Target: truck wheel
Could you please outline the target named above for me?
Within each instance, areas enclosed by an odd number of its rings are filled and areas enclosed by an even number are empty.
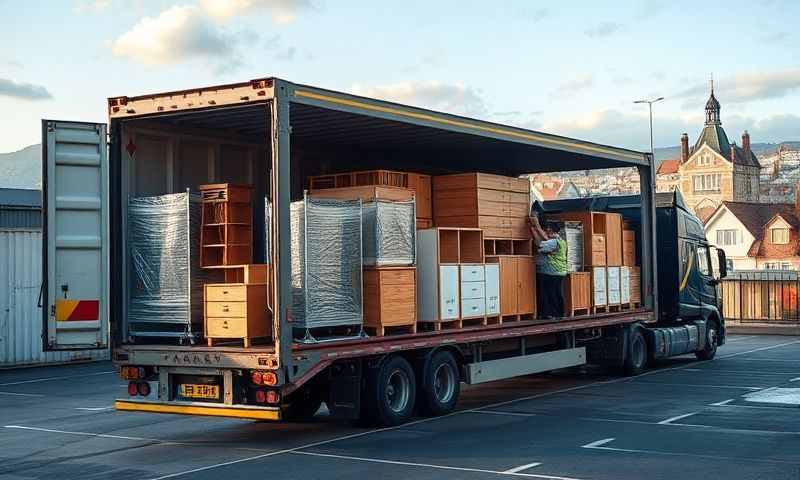
[[[320,408],[325,396],[324,391],[321,387],[313,385],[308,385],[301,388],[287,397],[287,403],[281,407],[282,413],[282,418],[287,421],[307,421],[313,418],[313,417]]]
[[[362,419],[370,424],[378,426],[395,426],[406,422],[411,418],[414,409],[416,392],[416,381],[413,369],[406,359],[396,354],[385,359],[378,368],[368,371],[366,378],[365,394],[362,399],[363,411]]]
[[[704,349],[695,352],[696,358],[700,360],[710,360],[714,358],[717,350],[719,332],[717,322],[712,319],[706,320],[706,340]]]
[[[643,372],[646,368],[648,356],[646,341],[640,329],[636,328],[631,330],[628,339],[628,350],[626,353],[623,368],[624,375],[634,376]]]
[[[428,363],[422,378],[418,400],[421,414],[428,416],[440,416],[451,412],[456,406],[460,392],[460,378],[457,361],[449,351],[444,350],[435,353]]]

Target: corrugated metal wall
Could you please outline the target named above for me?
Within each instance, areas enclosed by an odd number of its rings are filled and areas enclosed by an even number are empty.
[[[54,352],[43,352],[42,347],[42,313],[37,304],[41,285],[42,273],[42,235],[40,230],[31,229],[27,230],[0,230],[0,368],[14,366],[59,363],[82,360],[101,360],[109,358],[108,350],[97,350]]]
[[[0,206],[0,229],[13,228],[23,228],[27,229],[36,228],[41,228],[41,208],[20,208]]]

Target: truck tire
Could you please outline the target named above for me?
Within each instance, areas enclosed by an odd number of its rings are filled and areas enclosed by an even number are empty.
[[[446,350],[442,350],[435,353],[430,359],[422,375],[418,397],[418,402],[420,413],[426,416],[440,416],[452,412],[457,404],[460,393],[460,378],[458,364],[452,354]]]
[[[623,373],[627,376],[633,376],[638,375],[646,369],[648,358],[647,343],[643,335],[640,328],[632,328],[628,336],[627,353],[626,351],[623,367]]]
[[[317,385],[306,385],[290,395],[286,399],[287,403],[281,406],[282,419],[292,422],[307,421],[313,418],[320,408],[325,396],[324,389]]]
[[[413,369],[406,359],[398,355],[393,355],[384,359],[378,368],[372,369],[366,372],[364,395],[362,399],[362,421],[370,425],[379,426],[395,426],[406,422],[413,416],[416,394],[416,381]]]
[[[695,352],[696,358],[700,360],[710,360],[714,358],[718,347],[719,329],[718,324],[715,319],[709,318],[706,322],[706,340],[704,349]]]

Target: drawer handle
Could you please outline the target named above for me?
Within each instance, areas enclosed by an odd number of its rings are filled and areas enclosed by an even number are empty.
[[[223,306],[223,312],[229,312],[229,307],[226,305],[227,306]]]
[[[223,290],[222,292],[223,294],[227,294],[230,292],[226,290]]]
[[[478,306],[472,306],[472,308],[471,306],[472,310],[477,310],[478,308]]]

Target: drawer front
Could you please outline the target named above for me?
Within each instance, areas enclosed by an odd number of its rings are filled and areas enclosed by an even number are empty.
[[[592,252],[605,252],[606,246],[606,240],[604,235],[600,235],[594,234],[596,235],[592,235]]]
[[[461,282],[467,282],[484,281],[484,269],[483,265],[461,265]]]
[[[206,311],[205,315],[208,317],[247,317],[247,302],[206,302]]]
[[[439,292],[440,296],[439,311],[440,320],[458,319],[460,315],[459,306],[458,289],[459,285],[458,278],[458,265],[444,265],[440,267],[440,279]]]
[[[205,319],[206,325],[207,336],[214,338],[243,338],[247,336],[247,330],[246,325],[247,321],[245,318],[223,317],[208,317]]]
[[[462,300],[462,309],[463,313],[461,317],[466,318],[481,316],[485,315],[486,303],[484,297],[479,299],[466,299]]]
[[[415,286],[415,269],[388,269],[390,270],[385,270],[380,273],[381,277],[381,285],[398,285]]]
[[[482,281],[475,282],[461,282],[461,299],[481,299],[485,298],[485,283]]]
[[[206,301],[220,301],[224,302],[239,301],[246,301],[247,297],[247,290],[245,285],[206,285],[205,287]]]

